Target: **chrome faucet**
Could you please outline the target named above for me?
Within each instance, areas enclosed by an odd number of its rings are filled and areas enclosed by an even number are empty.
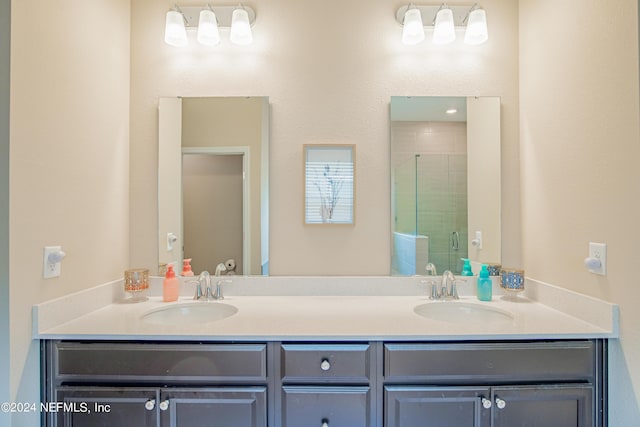
[[[457,280],[452,272],[447,269],[443,274],[441,283],[439,289],[436,282],[434,281],[431,282],[431,290],[430,299],[438,300],[459,299],[459,297],[455,281]]]
[[[194,300],[211,299],[212,295],[210,273],[205,270],[200,273],[197,280],[189,280],[188,283],[196,283],[195,293],[193,298]]]
[[[437,272],[436,267],[433,263],[429,262],[425,267],[425,269],[427,273],[428,276],[437,276]]]
[[[220,263],[216,266],[215,273],[215,277],[219,277],[220,276],[222,272],[226,272],[227,270],[227,269],[224,263]]]

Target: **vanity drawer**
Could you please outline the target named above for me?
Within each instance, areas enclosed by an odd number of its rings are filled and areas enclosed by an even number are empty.
[[[61,382],[69,382],[148,383],[168,383],[185,381],[206,383],[225,382],[266,382],[267,371],[266,366],[266,344],[204,344],[184,343],[176,344],[154,343],[72,342],[55,342],[54,347],[55,368],[54,377]]]
[[[281,370],[283,383],[368,383],[370,376],[370,344],[282,344],[281,349]]]
[[[295,387],[283,387],[282,395],[282,427],[307,427],[312,426],[323,427],[327,426],[334,427],[372,427],[370,387]]]
[[[594,342],[589,341],[562,341],[564,342],[480,343],[384,344],[384,374],[386,382],[423,383],[437,384],[441,383],[458,384],[507,383],[517,378],[518,382],[537,381],[594,381],[596,363]]]

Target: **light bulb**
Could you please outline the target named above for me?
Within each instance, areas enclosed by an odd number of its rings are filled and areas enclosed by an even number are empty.
[[[444,7],[438,11],[435,20],[435,25],[432,42],[438,45],[447,44],[453,42],[456,38],[454,21],[452,8]]]
[[[207,9],[203,9],[200,13],[197,34],[197,39],[199,43],[210,46],[217,45],[220,41],[220,39],[217,21],[215,13],[211,10]]]
[[[235,44],[240,45],[250,45],[253,41],[248,12],[242,8],[238,8],[233,11],[230,35],[230,41]]]
[[[465,44],[474,45],[482,44],[488,40],[488,34],[486,17],[486,13],[484,9],[478,8],[473,10],[469,13],[466,31],[464,40]]]
[[[174,10],[167,12],[165,26],[165,42],[172,46],[181,47],[187,45],[187,35],[183,16],[180,12]]]
[[[419,9],[414,8],[407,10],[404,16],[403,22],[402,43],[406,45],[415,45],[423,41],[425,37],[421,13]]]

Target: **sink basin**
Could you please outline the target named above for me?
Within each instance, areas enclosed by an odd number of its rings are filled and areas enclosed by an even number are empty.
[[[238,309],[234,306],[222,303],[212,302],[195,302],[193,303],[178,304],[152,310],[146,313],[142,316],[142,320],[147,323],[167,325],[170,324],[196,324],[212,322],[229,317],[237,313]]]
[[[435,320],[453,323],[509,323],[513,321],[514,317],[510,312],[493,307],[479,304],[451,301],[435,302],[418,305],[414,308],[414,312],[423,317]]]

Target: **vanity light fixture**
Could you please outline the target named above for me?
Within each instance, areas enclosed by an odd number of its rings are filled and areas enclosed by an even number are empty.
[[[171,46],[182,47],[187,45],[186,22],[185,18],[181,10],[176,5],[174,10],[167,12],[165,24],[165,42]]]
[[[488,33],[486,17],[486,11],[475,4],[470,10],[465,20],[467,24],[464,41],[466,44],[473,45],[478,45],[487,41],[488,37]]]
[[[253,38],[250,23],[249,15],[247,11],[243,6],[233,11],[230,34],[230,41],[235,44],[240,45],[248,45],[253,42]]]
[[[220,41],[220,32],[229,32],[230,40],[233,44],[244,45],[251,44],[253,40],[251,26],[255,22],[256,14],[252,8],[243,5],[237,6],[229,6],[183,7],[176,6],[167,13],[165,27],[165,42],[172,46],[182,47],[188,44],[187,32],[197,31],[196,38],[200,44],[211,46],[217,45]]]
[[[424,38],[425,28],[432,30],[432,43],[438,45],[449,44],[456,40],[456,30],[465,29],[464,43],[470,45],[478,45],[488,41],[488,35],[486,15],[485,10],[476,3],[471,6],[465,5],[448,6],[445,2],[439,5],[417,5],[411,4],[399,8],[396,13],[397,22],[403,25],[402,42],[407,45],[414,45],[420,43]],[[421,29],[416,28],[419,22],[423,25]]]
[[[424,27],[420,10],[416,8],[413,8],[411,4],[403,16],[403,23],[402,42],[406,45],[415,45],[423,41],[425,37]]]
[[[445,4],[442,4],[436,15],[434,22],[434,28],[432,42],[437,45],[442,45],[452,43],[456,37],[453,10]]]
[[[217,19],[215,14],[209,5],[208,8],[200,11],[197,35],[197,39],[201,44],[209,46],[217,45],[220,41]]]

